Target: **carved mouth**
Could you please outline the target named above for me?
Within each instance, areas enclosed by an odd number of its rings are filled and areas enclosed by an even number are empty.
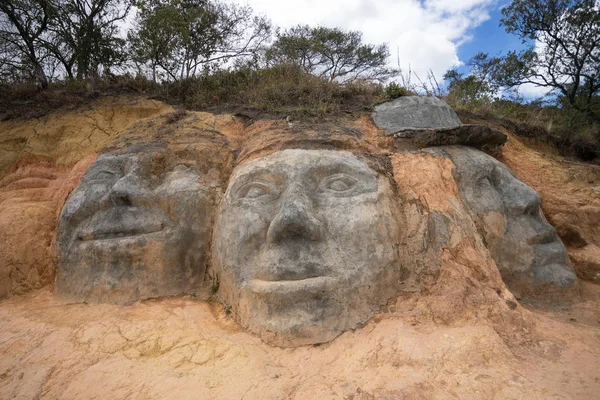
[[[149,210],[126,206],[127,207],[115,207],[95,214],[82,223],[76,238],[83,241],[117,239],[146,235],[162,231],[165,227],[164,220]]]
[[[552,242],[540,244],[535,247],[535,263],[539,265],[558,264],[567,264],[567,254],[566,249],[560,241],[556,240]]]
[[[101,231],[95,232],[89,235],[80,235],[79,239],[84,241],[95,240],[117,239],[143,235],[158,232],[164,228],[162,227],[151,227],[139,229],[128,229],[125,227],[121,227],[120,229],[109,231]]]
[[[335,282],[335,278],[324,276],[313,277],[295,280],[287,280],[269,281],[257,279],[250,280],[247,285],[249,290],[257,294],[280,293],[288,293],[304,291],[309,292],[314,292],[327,290]]]

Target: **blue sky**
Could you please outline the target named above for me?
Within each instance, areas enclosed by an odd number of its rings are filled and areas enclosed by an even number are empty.
[[[463,63],[467,63],[469,59],[481,51],[486,52],[492,56],[502,55],[511,50],[522,50],[527,48],[529,44],[523,44],[517,35],[507,33],[503,27],[499,26],[502,15],[500,7],[498,7],[489,11],[489,19],[473,29],[471,35],[472,39],[459,46],[457,50],[457,54],[459,58]],[[532,100],[543,96],[547,90],[543,88],[530,85],[524,85],[519,90],[522,95],[527,99]],[[469,73],[469,68],[464,64],[457,69],[462,73]]]
[[[520,49],[524,48],[520,39],[515,35],[506,33],[503,27],[499,26],[500,20],[502,16],[500,9],[497,8],[489,13],[490,18],[474,29],[471,35],[472,39],[458,47],[458,56],[464,62],[468,61],[470,58],[479,52],[483,51],[493,55],[498,55],[514,49]],[[461,68],[461,72],[464,72],[465,68]]]

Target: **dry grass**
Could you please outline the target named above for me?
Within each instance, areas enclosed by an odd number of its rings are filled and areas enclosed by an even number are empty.
[[[556,147],[563,155],[574,156],[588,161],[600,158],[600,124],[591,120],[583,114],[575,110],[562,109],[555,106],[545,106],[533,104],[522,104],[505,100],[501,100],[473,107],[455,107],[460,113],[468,117],[470,112],[506,127],[520,136],[532,138],[549,144]]]
[[[163,85],[161,96],[170,104],[178,104],[186,108],[199,110],[215,108],[230,110],[245,108],[260,110],[269,113],[290,115],[297,118],[305,116],[314,117],[322,117],[329,114],[369,109],[377,102],[383,100],[383,90],[381,86],[365,82],[360,82],[344,85],[308,74],[293,66],[281,65],[268,69],[259,70],[243,69],[232,71],[221,71],[205,77],[195,78],[181,82]]]
[[[100,96],[132,93],[143,94],[182,108],[193,110],[224,111],[235,112],[241,109],[251,109],[269,113],[290,115],[295,118],[310,117],[318,118],[333,114],[370,110],[374,104],[385,99],[383,89],[380,85],[364,82],[358,82],[344,85],[308,74],[293,66],[281,65],[266,69],[257,70],[242,68],[231,71],[218,71],[209,75],[176,82],[157,84],[143,77],[121,76],[113,76],[97,81],[92,85],[88,82],[65,82],[53,84],[49,90],[40,93],[33,85],[5,85],[0,92],[0,119],[25,118],[39,117],[57,109],[73,109]]]
[[[112,76],[96,82],[92,85],[88,82],[67,82],[53,84],[49,90],[40,93],[33,85],[0,85],[0,120],[39,117],[57,109],[67,110],[77,108],[103,95],[140,94],[161,100],[182,109],[237,113],[272,117],[291,116],[294,120],[311,119],[320,119],[341,114],[370,111],[374,105],[392,96],[380,85],[367,82],[358,82],[344,85],[308,74],[293,66],[280,65],[267,69],[241,68],[229,71],[217,71],[209,75],[190,79],[179,82],[158,84],[143,77],[121,76]],[[600,158],[600,126],[573,110],[566,110],[551,106],[525,105],[509,101],[495,101],[468,107],[453,105],[464,112],[473,112],[490,119],[497,119],[499,124],[511,124],[509,128],[519,135],[533,138],[556,146],[563,154],[576,156],[585,160]],[[404,92],[400,86],[397,91]]]

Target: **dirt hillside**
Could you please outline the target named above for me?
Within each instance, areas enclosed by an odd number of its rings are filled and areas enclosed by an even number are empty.
[[[118,398],[145,399],[511,399],[596,399],[600,390],[600,188],[600,167],[562,158],[549,148],[519,138],[499,126],[510,138],[498,158],[541,194],[544,211],[563,239],[581,281],[576,298],[561,302],[520,303],[506,288],[490,256],[459,200],[449,160],[393,151],[393,143],[364,116],[346,118],[351,130],[309,133],[331,141],[350,135],[366,150],[389,156],[393,176],[405,205],[404,228],[412,249],[428,231],[428,221],[435,215],[454,222],[443,244],[426,253],[436,268],[436,275],[426,275],[422,282],[406,282],[403,293],[391,301],[363,327],[345,333],[330,343],[287,349],[270,346],[238,326],[227,308],[220,306],[207,285],[193,295],[142,301],[129,306],[64,304],[51,291],[56,255],[54,244],[57,218],[65,199],[99,152],[146,140],[196,140],[200,132],[213,143],[231,146],[233,157],[255,157],[238,151],[239,143],[266,140],[253,132],[274,126],[287,126],[285,121],[244,121],[233,116],[179,111],[154,100],[126,98],[106,99],[78,112],[55,113],[38,120],[0,122],[0,247],[0,325],[0,399],[95,399]],[[223,164],[215,174],[227,174],[233,161],[217,152],[203,162]],[[276,129],[267,144],[275,149],[281,147]]]

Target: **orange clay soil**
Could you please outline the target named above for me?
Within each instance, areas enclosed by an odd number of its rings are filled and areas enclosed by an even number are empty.
[[[420,266],[425,278],[411,280],[403,292],[362,328],[344,333],[331,343],[288,350],[269,346],[236,325],[228,311],[213,301],[207,286],[195,296],[143,301],[130,306],[63,304],[51,293],[51,286],[0,301],[0,398],[96,399],[117,398],[148,399],[441,399],[597,399],[600,392],[600,285],[581,281],[579,297],[569,303],[520,306],[503,285],[495,267],[458,199],[448,160],[406,153],[392,155],[392,164],[405,211],[404,222],[408,235],[405,248],[418,254],[430,227],[427,220],[433,213],[453,221],[451,232],[439,248],[429,250]],[[0,143],[13,149],[1,160],[15,177],[3,182],[6,193],[28,193],[46,213],[55,212],[96,152],[106,146],[121,147],[137,140],[191,138],[201,131],[221,132],[205,139],[239,150],[249,134],[272,123],[255,123],[247,132],[235,118],[196,113],[141,119],[173,110],[159,102],[143,108],[155,110],[120,123],[108,141],[99,130],[82,146],[43,146],[23,133],[33,123],[37,137],[45,137],[37,122],[25,121],[23,127],[12,125],[8,139]],[[545,212],[568,245],[572,259],[581,252],[583,261],[575,263],[580,275],[593,280],[598,261],[600,193],[591,189],[600,185],[600,174],[597,166],[566,160],[540,145],[528,143],[506,131],[510,138],[500,159],[541,194]],[[365,148],[389,154],[393,146],[364,116],[353,124],[364,133]],[[51,164],[31,166],[27,162],[11,167],[12,160],[49,157]],[[25,252],[41,244],[24,242],[14,252]],[[53,229],[56,219],[39,219],[47,231]],[[22,201],[5,194],[5,209]],[[73,130],[65,129],[66,144],[78,137]],[[228,151],[214,156],[232,166]],[[43,246],[51,246],[52,234],[44,236]],[[51,193],[45,188],[57,186],[58,182],[66,182]],[[418,166],[420,174],[411,174],[412,166]],[[48,126],[58,125],[48,116]],[[87,154],[89,158],[72,167]],[[7,224],[14,220],[6,213]],[[327,132],[314,132],[318,138]],[[346,132],[334,134],[345,138]]]
[[[504,339],[487,323],[439,324],[426,318],[408,319],[389,313],[379,315],[363,328],[347,332],[330,344],[289,349],[272,348],[239,328],[219,306],[196,298],[174,298],[146,301],[127,307],[104,305],[61,305],[47,289],[0,302],[0,398],[96,399],[117,398],[148,399],[269,399],[273,398],[422,399],[456,398],[465,399],[596,399],[599,392],[600,338],[597,311],[576,307],[567,313],[519,310],[534,326],[520,329],[518,342]],[[598,286],[587,283],[586,287],[596,307],[599,299]]]

